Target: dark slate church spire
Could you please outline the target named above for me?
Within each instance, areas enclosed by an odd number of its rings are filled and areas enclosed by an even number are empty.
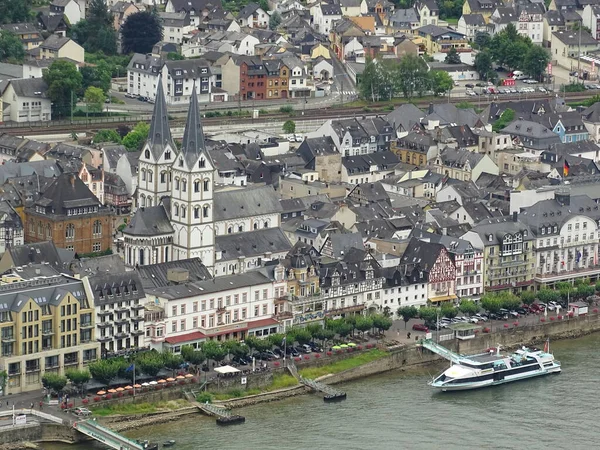
[[[152,120],[150,126],[148,137],[148,144],[156,161],[161,157],[166,146],[169,145],[175,152],[177,148],[174,143],[171,134],[168,121],[168,112],[163,88],[162,77],[159,76],[154,108]]]
[[[184,133],[181,150],[182,154],[185,159],[187,166],[192,169],[203,153],[206,159],[209,159],[206,149],[205,141],[202,124],[200,122],[200,117],[197,97],[196,88],[194,85],[190,100],[190,104]]]

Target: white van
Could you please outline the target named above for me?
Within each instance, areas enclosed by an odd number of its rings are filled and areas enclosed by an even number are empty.
[[[525,79],[528,77],[521,71],[516,70],[516,71],[513,72],[513,78],[517,80],[520,80]]]
[[[305,344],[301,346],[302,351],[305,353],[311,353],[312,351],[311,347],[309,345]]]

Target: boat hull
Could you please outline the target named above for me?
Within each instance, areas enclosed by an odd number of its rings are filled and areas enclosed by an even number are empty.
[[[560,364],[556,364],[552,367],[547,369],[520,375],[515,375],[507,377],[501,380],[484,380],[480,382],[471,382],[463,384],[452,384],[436,383],[434,382],[430,383],[431,386],[444,392],[455,391],[459,391],[479,389],[486,387],[494,386],[527,379],[561,372],[561,368]]]

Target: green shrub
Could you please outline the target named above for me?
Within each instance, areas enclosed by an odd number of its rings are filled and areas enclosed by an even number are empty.
[[[204,403],[209,402],[207,403],[212,403],[213,397],[214,396],[210,393],[206,392],[202,392],[196,396],[196,400],[200,403]]]

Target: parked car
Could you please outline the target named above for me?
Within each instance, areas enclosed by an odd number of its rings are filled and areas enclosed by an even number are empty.
[[[412,330],[417,331],[429,332],[429,328],[424,324],[415,324],[412,326]]]
[[[303,344],[300,348],[300,349],[303,353],[307,353],[307,354],[312,352],[312,351],[311,347],[307,344]]]
[[[273,351],[275,354],[281,358],[285,357],[284,356],[284,352],[283,350],[279,348],[275,348]]]
[[[318,352],[316,353],[322,352],[322,350],[316,343],[312,342],[311,341],[308,345],[310,346],[313,352]]]
[[[519,308],[518,307],[515,311],[521,315],[527,315],[529,312],[529,310],[523,307]]]
[[[271,350],[266,350],[264,353],[270,356],[274,359],[279,359],[279,356]]]
[[[301,355],[295,347],[287,347],[287,354],[291,356],[292,357],[298,357]]]
[[[92,415],[92,411],[86,408],[82,407],[78,407],[72,412],[79,417],[85,417],[90,416]]]
[[[299,134],[295,134],[294,137],[295,137],[295,141],[298,142],[303,142],[304,138],[304,136]]]
[[[475,87],[473,84],[469,83],[465,84],[466,89],[467,88],[471,88],[471,89]]]
[[[475,324],[479,323],[481,319],[477,317],[471,317],[469,320],[470,323],[474,323]]]
[[[249,363],[244,356],[235,356],[232,358],[232,362],[237,364],[240,365],[248,365]]]

